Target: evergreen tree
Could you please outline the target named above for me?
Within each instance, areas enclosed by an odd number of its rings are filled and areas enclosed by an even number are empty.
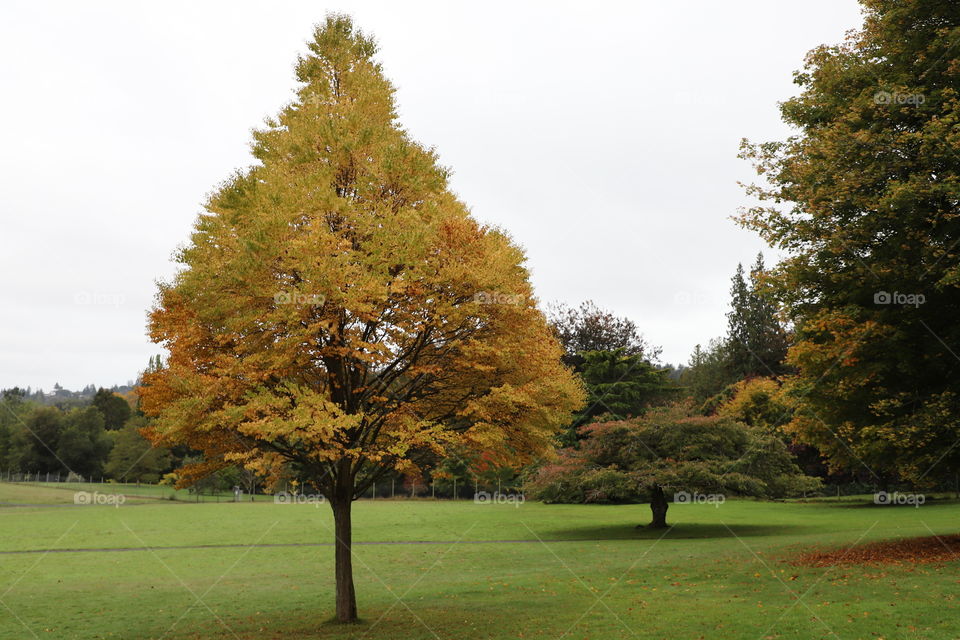
[[[784,362],[787,351],[787,339],[786,332],[778,318],[776,304],[764,290],[765,269],[762,254],[759,254],[747,281],[742,264],[738,264],[737,270],[732,280],[731,293],[731,310],[728,314],[728,332],[726,338],[726,359],[732,378],[737,380],[748,377],[765,376],[776,376],[785,372]]]
[[[676,388],[670,380],[668,370],[655,367],[642,358],[641,354],[629,355],[621,349],[611,351],[583,351],[582,377],[588,393],[586,408],[576,416],[571,426],[561,437],[561,442],[567,446],[575,444],[578,438],[580,427],[599,416],[605,415],[612,419],[624,419],[641,415],[645,409],[672,396]]]

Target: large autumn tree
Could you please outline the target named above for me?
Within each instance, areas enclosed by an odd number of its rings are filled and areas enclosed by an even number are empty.
[[[297,97],[254,135],[253,152],[259,163],[224,182],[210,198],[187,247],[177,256],[182,268],[172,282],[162,286],[150,320],[151,337],[170,352],[166,365],[143,376],[142,409],[156,419],[146,431],[156,445],[186,445],[203,453],[203,461],[183,469],[180,482],[186,485],[225,466],[239,464],[274,479],[292,466],[305,484],[317,486],[331,502],[335,524],[336,616],[341,622],[357,619],[351,560],[351,504],[381,476],[394,471],[410,473],[454,448],[481,450],[491,461],[523,463],[549,446],[555,433],[583,403],[583,390],[561,362],[561,349],[535,304],[521,249],[501,231],[478,224],[448,187],[448,170],[439,165],[435,153],[412,140],[397,122],[393,88],[374,59],[376,45],[345,17],[332,15],[317,30],[296,67]]]
[[[782,105],[783,117],[799,134],[782,142],[745,146],[745,156],[752,159],[766,182],[751,189],[765,202],[744,214],[743,221],[788,255],[769,281],[794,322],[797,336],[787,359],[800,373],[790,386],[800,403],[788,428],[824,453],[834,467],[866,471],[877,481],[898,477],[921,485],[948,478],[960,471],[960,322],[960,146],[960,3],[937,0],[864,0],[865,25],[840,46],[823,46],[809,53],[805,67],[795,78],[802,93]]]

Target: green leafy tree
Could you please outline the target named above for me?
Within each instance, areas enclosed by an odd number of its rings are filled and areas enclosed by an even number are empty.
[[[64,466],[57,457],[56,453],[63,428],[63,414],[57,407],[34,407],[23,417],[23,421],[11,427],[7,465],[15,472],[35,472],[44,473],[64,470]]]
[[[743,156],[753,161],[764,182],[749,189],[763,201],[743,214],[742,221],[788,255],[767,281],[794,324],[796,336],[788,360],[800,373],[789,385],[800,404],[789,428],[804,441],[816,446],[836,469],[865,469],[878,480],[896,475],[921,485],[952,477],[960,470],[960,449],[954,446],[960,437],[960,369],[956,356],[960,335],[960,201],[960,91],[960,3],[935,0],[864,0],[865,24],[842,45],[818,47],[808,55],[804,69],[794,77],[802,93],[781,105],[782,116],[799,134],[781,142],[743,146]]]
[[[803,475],[782,441],[775,436],[725,417],[687,416],[683,406],[655,409],[639,419],[593,423],[584,427],[585,436],[578,450],[567,449],[561,452],[559,461],[543,466],[526,487],[532,496],[548,502],[627,502],[645,500],[649,502],[652,515],[651,528],[667,527],[668,492],[681,495],[699,493],[777,498],[797,495],[820,488],[820,480]]]
[[[112,444],[105,432],[103,416],[93,405],[82,409],[74,409],[64,415],[62,431],[58,440],[56,453],[57,457],[68,470],[87,478],[101,474]]]
[[[564,350],[564,362],[579,370],[583,363],[583,352],[592,351],[620,351],[629,356],[637,356],[641,359],[653,362],[657,361],[661,352],[660,348],[650,344],[639,331],[635,323],[626,317],[615,316],[612,312],[600,308],[592,301],[585,301],[578,307],[561,304],[552,305],[549,310],[549,321],[554,333]]]
[[[113,433],[114,442],[105,469],[108,475],[119,482],[133,482],[158,483],[164,472],[171,467],[171,457],[168,449],[155,447],[139,432],[149,422],[143,417],[134,417],[120,430]]]
[[[779,318],[778,307],[771,293],[762,254],[760,254],[747,277],[740,263],[731,281],[730,310],[727,314],[728,330],[723,338],[712,340],[706,349],[697,344],[687,367],[681,372],[680,381],[696,404],[702,403],[703,414],[713,413],[720,404],[728,400],[732,391],[729,387],[745,378],[783,375],[790,370],[785,361],[788,345],[788,333]]]
[[[96,393],[92,401],[92,405],[103,415],[104,423],[104,428],[108,430],[116,430],[122,428],[131,415],[131,409],[127,401],[118,395],[101,387]]]
[[[19,430],[25,415],[32,409],[33,405],[27,398],[28,392],[17,387],[0,391],[0,470],[6,470],[10,468],[11,443],[14,433]]]
[[[719,338],[711,340],[705,348],[700,345],[696,345],[687,366],[680,375],[680,384],[692,399],[698,405],[715,396],[736,380],[732,376],[728,365],[726,343]]]
[[[587,390],[588,396],[585,409],[577,414],[570,428],[562,435],[561,440],[568,447],[577,441],[579,427],[602,415],[607,415],[614,419],[623,419],[637,416],[653,405],[664,402],[673,396],[677,388],[670,379],[668,370],[655,367],[645,359],[641,353],[630,355],[620,349],[612,351],[592,351],[582,352],[581,376]]]

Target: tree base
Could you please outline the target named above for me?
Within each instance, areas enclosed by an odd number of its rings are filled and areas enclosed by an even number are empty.
[[[666,523],[652,523],[647,524],[642,524],[636,525],[635,529],[669,529],[673,526]]]
[[[359,618],[355,618],[351,620],[342,621],[337,618],[335,614],[322,622],[322,626],[336,626],[360,624],[365,624],[369,621]]]

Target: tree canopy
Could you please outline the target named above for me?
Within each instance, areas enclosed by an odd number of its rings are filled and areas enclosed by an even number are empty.
[[[753,161],[764,182],[749,188],[763,202],[743,214],[742,222],[788,255],[769,279],[770,287],[795,325],[796,336],[787,361],[800,371],[789,387],[800,404],[788,428],[801,439],[818,447],[835,469],[864,469],[875,478],[898,476],[920,485],[953,476],[960,468],[960,396],[956,393],[960,377],[956,348],[960,341],[960,325],[955,321],[960,305],[960,154],[956,153],[960,124],[960,50],[960,4],[936,1],[865,0],[866,24],[842,44],[813,49],[795,80],[802,93],[781,106],[783,118],[799,132],[785,141],[743,146],[743,156]]]
[[[142,409],[157,419],[147,432],[156,444],[186,444],[205,455],[203,461],[184,470],[182,484],[236,462],[274,479],[290,463],[329,498],[336,521],[337,617],[343,622],[357,618],[350,553],[350,504],[384,473],[413,472],[454,447],[481,449],[498,463],[527,461],[550,446],[555,433],[584,401],[579,383],[561,361],[562,351],[534,300],[522,250],[501,230],[480,225],[448,188],[448,170],[438,164],[435,152],[413,141],[397,122],[393,88],[373,57],[377,46],[345,17],[333,15],[317,28],[297,66],[298,97],[254,135],[253,153],[260,163],[236,174],[212,195],[187,247],[177,257],[183,269],[159,291],[159,301],[150,318],[151,336],[170,351],[165,366],[143,375]]]
[[[549,310],[550,324],[565,353],[564,358],[565,362],[578,368],[584,363],[582,353],[592,351],[621,351],[628,356],[638,356],[641,360],[656,362],[662,349],[649,343],[639,331],[635,323],[628,318],[615,315],[611,312],[600,308],[592,301],[587,300],[575,308],[565,304],[552,304]]]
[[[666,526],[667,492],[723,494],[776,498],[796,495],[819,488],[819,480],[802,475],[782,441],[775,436],[726,417],[689,416],[682,405],[654,410],[637,419],[591,423],[583,427],[584,435],[578,450],[568,449],[561,452],[558,460],[544,465],[527,485],[532,495],[548,502],[624,502],[648,500],[653,514],[652,527]]]

